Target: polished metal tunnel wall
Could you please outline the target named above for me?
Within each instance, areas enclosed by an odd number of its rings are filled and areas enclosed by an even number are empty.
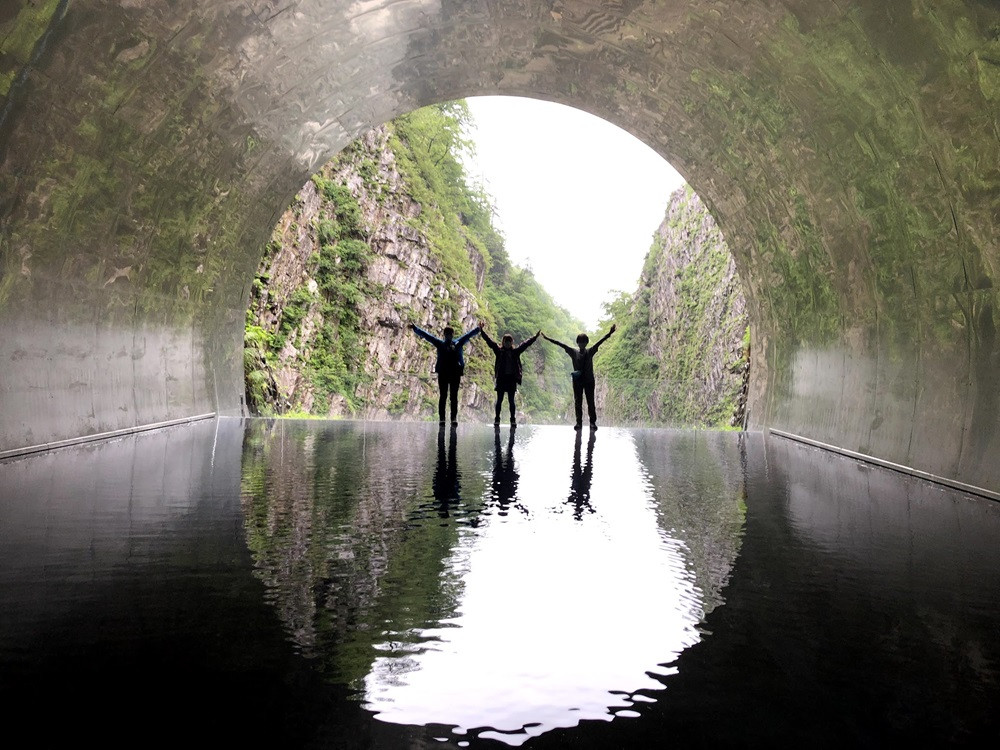
[[[271,226],[308,175],[367,128],[429,103],[486,93],[534,96],[588,110],[634,133],[670,161],[709,205],[733,252],[750,301],[754,346],[750,422],[983,488],[1000,489],[995,279],[1000,271],[1000,6],[984,0],[647,0],[520,0],[299,0],[20,0],[0,8],[0,456],[25,448],[212,413],[242,412],[242,331],[250,281]]]

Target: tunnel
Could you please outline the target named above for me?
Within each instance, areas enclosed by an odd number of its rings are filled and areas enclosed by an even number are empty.
[[[668,160],[702,198],[727,238],[747,294],[754,343],[747,427],[816,444],[996,498],[1000,484],[995,277],[1000,273],[1000,7],[985,0],[745,0],[517,0],[14,0],[0,11],[0,458],[207,417],[244,414],[242,356],[244,318],[254,272],[275,221],[309,175],[364,131],[424,105],[481,94],[527,96],[577,107],[625,128]]]

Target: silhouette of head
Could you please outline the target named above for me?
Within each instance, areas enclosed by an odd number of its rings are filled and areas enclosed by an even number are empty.
[[[447,341],[451,341],[453,339],[454,329],[450,326],[446,326],[443,330],[444,339]]]
[[[576,337],[576,341],[579,346],[584,347],[589,343],[589,337],[586,333],[581,333]]]
[[[502,347],[508,349],[513,348],[513,336],[509,333],[505,333],[502,338]]]

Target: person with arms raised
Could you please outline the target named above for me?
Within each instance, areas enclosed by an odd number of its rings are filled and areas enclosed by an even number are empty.
[[[522,379],[522,368],[520,356],[528,347],[532,345],[541,333],[541,330],[515,347],[513,343],[513,336],[509,333],[504,334],[500,344],[494,341],[485,331],[481,330],[482,336],[495,355],[495,386],[497,394],[495,408],[495,425],[499,425],[503,401],[505,394],[508,400],[511,427],[516,427],[515,392]]]
[[[597,430],[597,417],[595,399],[595,379],[593,365],[593,358],[602,343],[616,331],[616,325],[612,324],[608,332],[592,346],[588,348],[589,338],[586,333],[580,333],[575,340],[579,348],[575,349],[542,333],[543,337],[548,341],[564,349],[570,357],[574,368],[572,373],[573,383],[575,414],[575,429],[580,431],[582,424],[582,397],[586,395],[591,430]]]
[[[439,391],[439,424],[445,424],[446,404],[449,397],[451,402],[451,425],[457,425],[459,388],[465,365],[463,350],[464,344],[481,331],[478,325],[457,339],[454,339],[454,330],[450,325],[443,329],[443,339],[436,337],[412,323],[410,328],[420,337],[430,342],[437,350],[435,369],[438,377]]]

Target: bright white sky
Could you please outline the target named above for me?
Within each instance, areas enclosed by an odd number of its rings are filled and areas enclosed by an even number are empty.
[[[585,112],[549,102],[515,97],[475,97],[466,99],[476,124],[474,137],[480,179],[493,198],[498,212],[496,223],[506,237],[506,248],[514,264],[531,267],[537,280],[563,306],[593,332],[603,314],[603,306],[618,291],[634,292],[654,232],[664,216],[670,194],[684,183],[683,178],[653,150],[622,129]]]

